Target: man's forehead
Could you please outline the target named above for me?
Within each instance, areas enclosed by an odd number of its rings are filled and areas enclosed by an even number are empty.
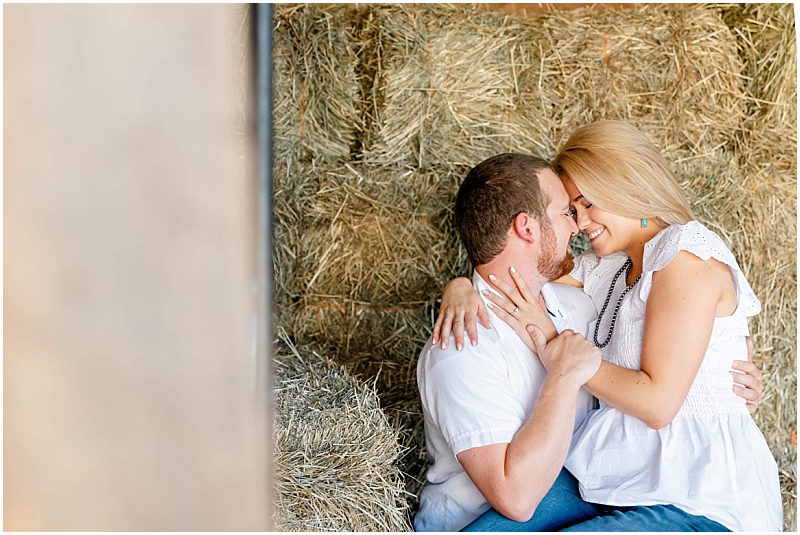
[[[559,208],[568,204],[569,202],[569,197],[561,181],[555,173],[548,169],[544,169],[540,175],[540,187],[549,199],[549,206],[557,205]]]

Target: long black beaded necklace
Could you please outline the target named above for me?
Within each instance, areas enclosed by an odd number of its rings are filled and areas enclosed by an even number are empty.
[[[628,259],[615,275],[612,281],[607,297],[597,320],[594,335],[594,343],[598,348],[603,348],[610,342],[613,332],[618,312],[624,297],[638,282],[641,278],[641,274],[637,277],[633,283],[625,288],[621,294],[617,302],[611,321],[610,329],[607,340],[601,344],[598,340],[598,335],[601,321],[610,301],[617,282],[623,271],[625,271],[626,281],[633,265],[632,261],[629,257]]]

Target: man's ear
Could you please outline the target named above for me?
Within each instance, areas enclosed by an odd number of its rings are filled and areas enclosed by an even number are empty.
[[[536,242],[538,234],[537,233],[539,225],[537,221],[528,214],[524,212],[521,212],[515,216],[512,226],[512,231],[516,234],[518,238],[523,240],[532,244]]]

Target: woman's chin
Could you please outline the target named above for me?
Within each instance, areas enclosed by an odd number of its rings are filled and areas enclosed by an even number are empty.
[[[603,245],[596,246],[592,243],[592,249],[596,255],[597,254],[600,257],[608,256],[608,255],[612,254],[617,251],[610,250],[606,247],[603,247]]]

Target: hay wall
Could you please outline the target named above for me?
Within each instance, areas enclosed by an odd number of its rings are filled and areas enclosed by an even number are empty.
[[[764,374],[765,395],[756,418],[780,466],[787,530],[796,529],[796,64],[795,31],[792,5],[642,5],[627,9],[577,10],[526,17],[499,15],[467,6],[419,5],[285,5],[275,8],[275,264],[277,321],[297,343],[318,343],[331,358],[376,384],[384,411],[401,428],[407,491],[417,494],[427,467],[414,371],[418,353],[430,333],[442,285],[452,277],[471,273],[452,226],[452,207],[458,185],[469,168],[492,154],[517,150],[551,158],[576,126],[600,119],[620,119],[634,124],[661,148],[688,194],[698,219],[720,234],[732,248],[761,301],[764,311],[750,323],[757,349],[755,359]],[[410,514],[417,502],[409,498]]]

